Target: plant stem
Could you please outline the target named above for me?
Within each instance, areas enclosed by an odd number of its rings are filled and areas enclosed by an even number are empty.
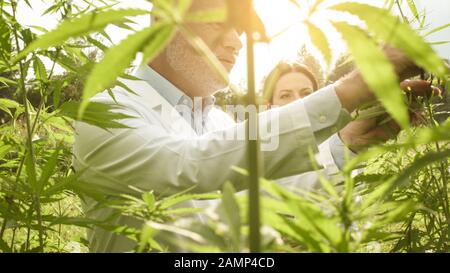
[[[0,239],[3,239],[4,232],[6,228],[6,225],[8,220],[9,219],[5,218],[2,223],[2,225],[0,231]]]
[[[62,226],[60,223],[58,226],[58,251],[60,251],[61,237],[61,230]],[[61,216],[62,215],[61,210],[61,202],[59,199],[58,204],[58,213],[59,215],[57,216]]]
[[[28,154],[26,155],[30,157],[31,168],[35,171],[35,165],[33,152],[32,133],[32,128],[30,120],[30,112],[28,107],[28,103],[27,92],[25,85],[25,73],[22,61],[19,61],[20,76],[19,89],[22,91],[23,97],[24,108],[27,133],[27,139],[26,141]],[[41,219],[40,214],[40,204],[39,200],[38,201],[37,206],[39,233],[39,241],[41,249],[43,249],[43,228]],[[13,29],[17,52],[20,53],[21,51],[16,25]],[[11,5],[13,13],[13,17],[16,21],[16,14],[17,2],[13,1],[12,0]],[[36,176],[32,179],[36,180]],[[33,176],[35,173],[33,170]],[[34,198],[34,199],[40,199],[39,198]],[[17,21],[14,22],[17,23]]]
[[[439,182],[436,183],[438,187],[438,192],[442,199],[441,201],[443,209],[447,227],[446,229],[443,228],[441,229],[442,233],[440,237],[441,242],[446,241],[445,239],[449,239],[450,235],[450,211],[449,207],[448,186],[448,180],[447,176],[448,168],[448,161],[446,158],[444,163],[442,160],[439,164],[439,170],[441,174],[440,177],[442,183],[442,187],[443,188],[439,189]],[[426,101],[428,114],[429,116],[429,120],[432,127],[436,127],[431,103],[430,99]],[[435,141],[435,147],[437,152],[441,152],[441,148],[438,141]],[[440,242],[440,247],[442,244]]]
[[[12,233],[11,246],[11,253],[14,253],[14,246],[16,231],[17,228],[14,228]]]
[[[395,1],[400,13],[403,20],[403,21],[407,22],[407,18],[404,14],[400,5],[399,0],[397,0]]]
[[[26,243],[25,251],[28,251],[29,249],[30,244],[31,226],[31,220],[33,211],[34,203],[33,201],[29,209],[27,219],[28,219],[27,224],[28,224],[27,228],[27,232]]]
[[[249,113],[249,117],[246,130],[247,134],[249,170],[249,230],[249,248],[251,253],[257,253],[261,251],[260,246],[260,211],[259,188],[260,168],[259,145],[259,140],[258,115],[253,112],[254,118],[251,117],[252,113]],[[252,0],[246,0],[250,2],[247,16],[251,19],[246,21],[250,24],[246,32],[247,44],[247,59],[248,93],[248,105],[256,105],[255,109],[257,109],[255,83],[254,52],[254,42],[252,20],[253,13],[251,12],[251,8],[253,5]]]

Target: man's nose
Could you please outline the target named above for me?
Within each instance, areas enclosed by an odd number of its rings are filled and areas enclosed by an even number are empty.
[[[229,29],[225,34],[223,38],[223,42],[222,42],[224,47],[232,51],[237,55],[241,49],[242,49],[243,45],[240,39],[240,37],[238,33],[235,29]]]

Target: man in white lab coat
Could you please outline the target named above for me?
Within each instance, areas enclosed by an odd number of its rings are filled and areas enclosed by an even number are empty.
[[[231,169],[232,165],[247,168],[246,144],[245,139],[233,136],[245,135],[245,123],[236,123],[224,112],[212,106],[215,100],[212,96],[216,91],[225,88],[226,84],[194,49],[189,44],[181,34],[177,34],[164,50],[150,63],[139,68],[134,75],[142,80],[122,80],[135,94],[118,87],[114,89],[115,99],[121,107],[121,112],[136,117],[122,122],[133,129],[116,129],[108,131],[80,122],[76,124],[76,136],[74,150],[76,170],[83,171],[83,180],[107,192],[116,193],[133,193],[129,186],[153,192],[158,196],[166,196],[194,187],[192,192],[207,192],[220,190],[226,181],[231,181],[238,190],[246,189],[246,180]],[[270,179],[278,179],[314,170],[310,161],[310,150],[317,151],[317,146],[350,122],[350,113],[360,105],[375,99],[363,81],[357,71],[332,86],[325,87],[304,99],[259,114],[261,128],[269,123],[276,124],[277,130],[261,133],[262,142],[276,141],[276,147],[262,148],[261,155],[264,161],[264,176]],[[186,26],[206,43],[228,71],[230,71],[242,46],[237,30],[216,24],[191,24]],[[134,242],[96,227],[89,235],[91,252],[120,252],[133,250]],[[369,136],[388,136],[379,128],[367,124],[355,128],[342,137],[343,143],[350,145],[354,142],[361,144],[368,141]],[[397,51],[388,49],[387,53],[402,79],[417,73],[416,67]],[[224,6],[224,0],[194,0],[190,11],[218,8]],[[112,210],[103,209],[89,212],[88,216],[100,220],[108,217]],[[141,227],[141,223],[129,217],[119,217],[115,223]],[[117,103],[105,92],[94,97],[93,101],[112,104]],[[85,205],[88,212],[96,203],[91,200]]]

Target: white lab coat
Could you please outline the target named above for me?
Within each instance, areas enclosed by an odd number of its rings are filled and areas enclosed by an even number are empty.
[[[247,167],[246,140],[222,140],[213,138],[229,131],[240,132],[246,128],[244,123],[236,124],[227,114],[216,108],[212,109],[208,116],[206,134],[198,136],[191,127],[166,100],[145,81],[122,80],[136,95],[116,86],[114,90],[115,97],[121,107],[121,112],[137,118],[120,121],[134,129],[115,129],[108,131],[80,122],[75,123],[74,168],[83,172],[82,180],[107,192],[136,194],[130,186],[146,191],[153,191],[156,196],[167,196],[192,187],[192,192],[208,192],[220,190],[226,181],[231,181],[238,190],[245,190],[246,179],[241,175],[231,170],[231,166]],[[263,123],[275,116],[279,117],[279,132],[275,132],[279,140],[279,147],[274,151],[261,151],[266,177],[270,179],[278,179],[281,184],[308,189],[317,186],[317,176],[313,173],[298,175],[312,170],[309,158],[309,148],[317,152],[317,144],[302,102],[298,101],[283,107],[258,114]],[[132,241],[120,236],[116,236],[99,228],[95,228],[89,235],[92,252],[121,252],[131,250],[134,245]],[[335,173],[337,169],[325,142],[318,162],[327,167],[328,173]],[[105,209],[88,212],[97,204],[89,199],[86,205],[87,216],[98,220],[105,219],[113,210]],[[142,224],[129,217],[120,217],[115,224],[130,225],[140,229]],[[94,97],[92,101],[113,104],[114,100],[105,92]],[[186,204],[194,207],[214,205],[215,202],[193,202]],[[260,136],[262,140],[273,137],[273,133]]]

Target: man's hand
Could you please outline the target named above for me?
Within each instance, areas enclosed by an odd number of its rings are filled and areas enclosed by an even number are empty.
[[[438,87],[432,86],[430,82],[423,80],[406,80],[400,83],[400,85],[401,89],[405,91],[405,93],[409,96],[414,100],[418,97],[422,97],[439,96],[441,95],[441,91]]]
[[[345,144],[354,152],[358,152],[371,145],[386,141],[395,137],[400,131],[400,126],[392,119],[385,123],[381,123],[378,121],[385,119],[389,119],[389,115],[385,114],[376,118],[354,121],[350,123],[339,132],[339,135],[344,144]],[[421,80],[405,80],[399,84],[408,96],[411,102],[415,104],[413,111],[410,111],[411,124],[418,124],[417,119],[420,119],[420,114],[418,114],[422,109],[417,108],[421,105],[416,103],[418,97],[428,97],[440,95],[440,90],[429,83],[429,82]]]
[[[387,58],[388,58],[393,65],[396,72],[400,80],[403,81],[409,78],[419,75],[423,70],[421,69],[413,62],[408,58],[406,56],[402,51],[392,47],[388,45],[384,45],[383,49]]]
[[[364,81],[357,69],[335,84],[336,93],[340,100],[343,106],[347,111],[352,112],[360,106],[375,100],[375,96]],[[391,62],[400,80],[403,80],[418,75],[423,71],[405,56],[403,52],[395,48],[386,45],[383,49],[387,57]]]
[[[384,142],[395,137],[400,131],[400,126],[392,120],[382,125],[378,124],[378,118],[369,118],[371,119],[360,120],[351,122],[338,133],[339,136],[344,144],[351,150],[356,153],[361,151],[372,145]]]

